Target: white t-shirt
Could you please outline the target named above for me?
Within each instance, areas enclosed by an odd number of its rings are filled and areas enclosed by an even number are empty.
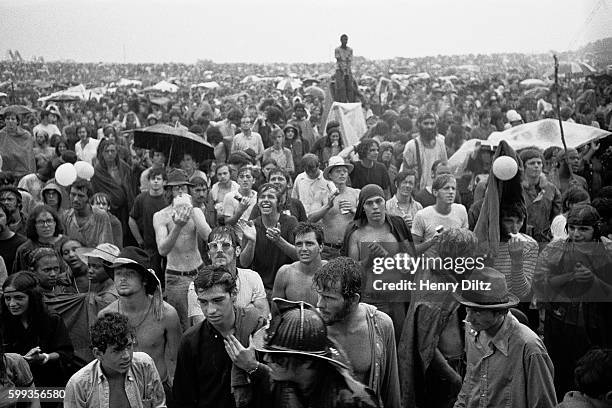
[[[242,196],[238,191],[234,194],[226,194],[223,201],[223,212],[224,216],[229,217],[233,216],[235,212],[239,205],[239,201],[233,196]],[[257,202],[257,192],[251,190],[249,195],[250,199],[250,203],[249,205],[240,218],[241,219],[248,221],[250,217],[252,211]]]
[[[425,242],[436,234],[436,228],[441,225],[446,229],[455,228],[468,228],[468,221],[467,212],[464,206],[460,204],[452,203],[450,214],[444,215],[439,213],[435,210],[435,206],[429,206],[417,212],[414,218],[411,230],[411,234],[421,236]]]
[[[85,161],[93,165],[93,159],[96,158],[98,148],[100,141],[96,139],[89,138],[87,143],[83,149],[82,145],[80,140],[76,142],[75,147],[75,152],[79,160]]]
[[[235,304],[240,307],[246,307],[253,304],[253,302],[259,299],[266,299],[266,294],[262,279],[258,273],[249,269],[245,269],[237,268],[237,287],[238,291]],[[195,289],[195,284],[191,282],[188,289],[188,317],[203,316],[203,313],[199,303]]]

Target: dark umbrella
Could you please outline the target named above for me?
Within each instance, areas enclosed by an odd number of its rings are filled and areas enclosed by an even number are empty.
[[[214,148],[201,137],[182,128],[174,127],[164,124],[158,124],[148,127],[134,130],[134,146],[146,149],[151,149],[165,153],[169,163],[172,163],[172,157],[179,157],[184,153],[189,153],[193,154],[196,161],[201,162],[205,160],[214,158]]]
[[[0,115],[13,114],[20,115],[33,113],[34,112],[30,109],[22,105],[10,105],[0,110]]]

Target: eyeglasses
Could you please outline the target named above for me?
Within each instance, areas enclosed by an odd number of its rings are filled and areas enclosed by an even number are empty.
[[[37,220],[35,224],[37,225],[35,226],[55,225],[56,223],[54,219],[48,219],[44,220]]]
[[[216,242],[212,242],[208,243],[208,247],[210,251],[217,251],[220,249],[224,250],[224,251],[232,248],[232,243],[228,241],[214,241]]]

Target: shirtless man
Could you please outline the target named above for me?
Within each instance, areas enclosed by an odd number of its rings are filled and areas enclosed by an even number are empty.
[[[381,399],[385,407],[400,407],[400,390],[398,372],[395,336],[393,324],[389,316],[371,305],[361,302],[362,273],[360,265],[352,259],[338,256],[316,271],[313,280],[318,296],[317,306],[327,326],[329,336],[341,345],[353,367],[356,379],[371,388]]]
[[[370,184],[363,187],[360,194],[354,221],[347,227],[341,254],[350,257],[359,262],[366,272],[372,267],[374,258],[381,257],[391,257],[400,252],[406,252],[414,257],[415,251],[411,234],[402,218],[398,216],[387,214],[383,188],[377,185]],[[397,302],[390,302],[384,298],[367,298],[368,303],[372,303],[391,317],[395,327],[395,332],[399,334],[405,317],[406,304]]]
[[[178,170],[168,175],[167,189],[172,191],[173,203],[153,215],[153,221],[158,249],[161,256],[167,256],[165,294],[169,303],[177,309],[183,330],[189,329],[187,298],[187,293],[189,285],[203,264],[202,258],[198,249],[198,236],[206,241],[211,230],[201,209],[193,207],[187,191],[190,185],[184,172]]]
[[[333,194],[330,194],[327,205],[318,210],[313,212],[309,217],[309,222],[318,222],[320,219],[325,233],[325,241],[323,245],[322,258],[328,260],[333,258],[339,256],[343,238],[346,228],[353,219],[356,209],[360,190],[348,187],[349,174],[355,167],[351,164],[347,164],[340,156],[334,156],[329,159],[328,165],[323,172],[324,178],[332,181],[337,189]]]
[[[136,247],[125,247],[113,263],[114,279],[119,298],[99,313],[99,317],[114,312],[125,315],[134,331],[136,339],[135,351],[141,351],[147,353],[154,361],[164,387],[167,402],[172,400],[171,395],[172,386],[176,365],[177,352],[181,336],[180,322],[175,308],[162,300],[160,283],[154,271],[147,268],[149,257],[145,251]]]
[[[328,261],[322,261],[321,254],[324,237],[323,230],[319,224],[307,223],[300,222],[294,231],[295,239],[295,245],[299,260],[291,264],[283,265],[278,271],[274,283],[272,298],[280,298],[292,301],[304,301],[314,306],[317,302],[318,296],[312,285],[315,272]]]

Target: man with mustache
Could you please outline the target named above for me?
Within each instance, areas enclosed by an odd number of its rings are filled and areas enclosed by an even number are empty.
[[[419,130],[419,136],[407,143],[403,152],[403,162],[400,171],[411,168],[415,169],[419,173],[416,189],[424,188],[432,184],[432,178],[431,169],[434,162],[438,160],[446,162],[448,159],[445,144],[445,137],[437,133],[437,117],[432,113],[426,112],[421,115],[417,122]]]

